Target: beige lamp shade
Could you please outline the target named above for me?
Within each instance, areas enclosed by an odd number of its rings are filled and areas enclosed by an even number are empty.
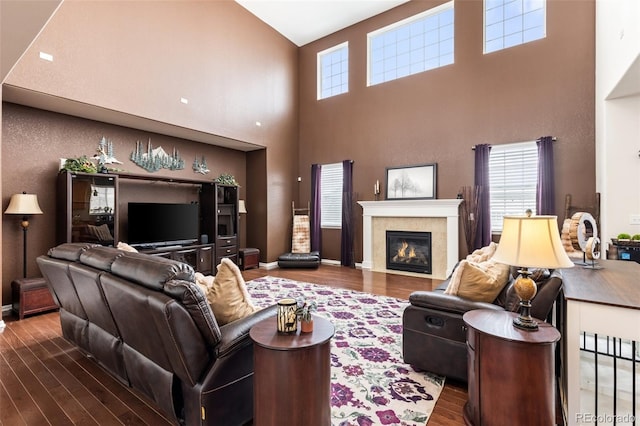
[[[37,196],[36,194],[29,194],[23,193],[21,194],[16,194],[12,195],[9,205],[5,211],[5,214],[32,215],[35,214],[43,214],[38,203]]]
[[[246,214],[247,212],[244,200],[239,200],[239,206],[238,210],[240,214]]]
[[[517,267],[538,268],[548,268],[553,269],[574,267],[573,263],[567,255],[562,245],[556,216],[504,216],[502,236],[492,260]]]

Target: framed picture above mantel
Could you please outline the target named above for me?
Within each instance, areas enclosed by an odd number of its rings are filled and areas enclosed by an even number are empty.
[[[436,199],[436,193],[437,163],[410,166],[394,167],[388,167],[386,170],[386,200],[403,199]]]

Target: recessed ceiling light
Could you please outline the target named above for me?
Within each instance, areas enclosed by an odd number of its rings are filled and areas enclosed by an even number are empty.
[[[259,121],[256,121],[255,124],[257,127],[261,127],[262,125],[263,124]]]
[[[183,97],[181,97],[180,100],[180,102],[184,104],[188,104],[188,99],[187,99]]]
[[[53,62],[53,55],[48,53],[42,52],[40,52],[39,55],[40,58],[48,61]]]

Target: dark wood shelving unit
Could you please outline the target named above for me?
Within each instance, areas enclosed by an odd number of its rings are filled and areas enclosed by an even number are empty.
[[[100,174],[61,171],[58,177],[58,226],[57,243],[72,242],[92,242],[111,246],[119,242],[118,229],[119,225],[118,204],[119,181],[123,179],[153,182],[164,182],[199,186],[200,190],[200,233],[203,237],[199,244],[189,246],[144,250],[145,253],[176,259],[192,265],[196,270],[205,274],[215,273],[215,267],[225,256],[238,263],[239,186],[220,184],[216,182],[193,179],[161,177],[126,173]],[[98,226],[103,232],[106,223],[112,238],[100,240],[90,233]],[[97,198],[110,200],[105,212],[100,213],[95,205]],[[97,191],[105,195],[101,197],[91,196]]]

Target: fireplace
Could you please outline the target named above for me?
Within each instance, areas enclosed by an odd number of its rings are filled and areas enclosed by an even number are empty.
[[[386,269],[429,274],[432,274],[431,237],[431,232],[397,231],[386,230]]]

